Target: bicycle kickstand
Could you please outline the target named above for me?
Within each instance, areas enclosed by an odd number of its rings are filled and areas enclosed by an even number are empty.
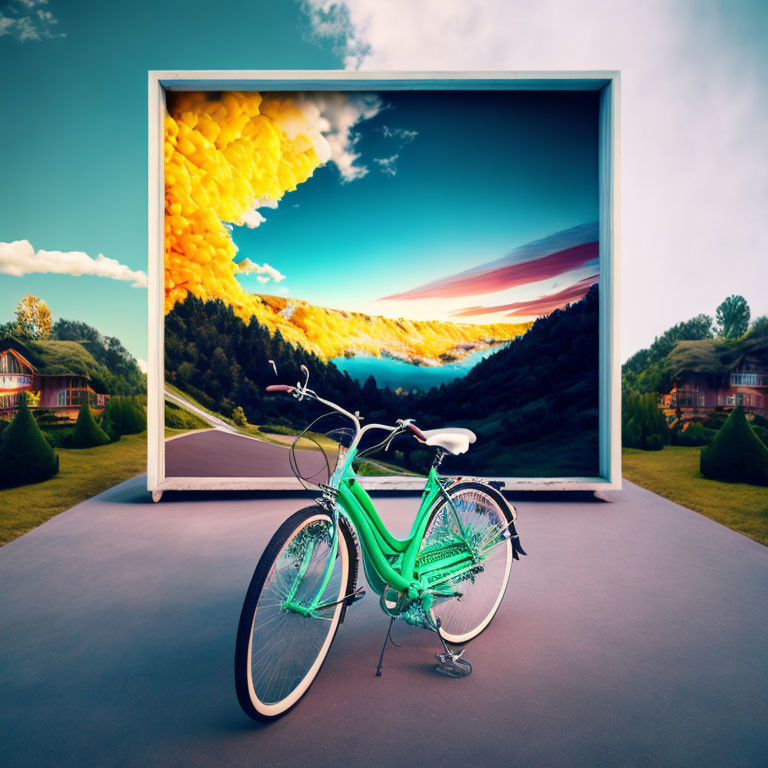
[[[456,678],[468,677],[472,672],[472,666],[469,661],[462,657],[466,649],[462,649],[459,653],[452,652],[448,647],[446,641],[441,632],[441,622],[439,617],[436,622],[436,630],[444,651],[444,653],[436,653],[435,655],[438,661],[434,668],[437,672],[446,676]]]
[[[396,647],[401,647],[396,643],[395,643],[391,636],[391,632],[392,626],[396,618],[395,616],[391,616],[381,653],[375,676],[381,676],[384,653],[389,642]]]

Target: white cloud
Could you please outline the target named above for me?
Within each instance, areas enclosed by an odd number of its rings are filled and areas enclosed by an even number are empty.
[[[418,135],[418,131],[395,127],[388,126],[384,125],[381,130],[382,134],[385,138],[393,138],[401,141],[401,147],[413,141]]]
[[[65,37],[64,33],[54,33],[53,28],[58,22],[51,12],[42,6],[47,6],[48,0],[7,0],[0,9],[0,37],[10,35],[14,37],[21,42],[32,41],[38,41],[44,38]]]
[[[136,361],[139,368],[142,373],[146,374],[148,371],[148,363],[144,360],[140,358],[136,358]]]
[[[387,175],[395,176],[397,171],[395,164],[399,156],[397,153],[387,158],[374,158],[381,171]]]
[[[622,70],[621,198],[622,210],[621,302],[623,359],[675,323],[703,312],[711,313],[729,293],[743,293],[755,314],[768,313],[768,173],[768,99],[764,74],[768,67],[763,49],[768,15],[753,4],[754,18],[745,17],[746,4],[709,5],[652,0],[592,0],[523,2],[519,0],[389,0],[385,4],[377,0],[304,0],[315,31],[338,44],[348,67],[370,70]]]
[[[282,274],[276,269],[265,262],[263,266],[255,263],[246,257],[238,265],[238,274],[245,275],[256,274],[258,282],[265,283],[271,279],[275,282],[279,282],[285,279],[285,275]]]
[[[73,276],[90,275],[131,282],[134,287],[147,288],[147,276],[141,271],[135,271],[113,259],[99,253],[95,259],[82,252],[65,252],[40,250],[36,251],[27,240],[8,242],[0,242],[0,273],[21,277],[27,274],[40,273],[68,274]]]
[[[290,293],[290,289],[288,287],[284,286],[280,286],[276,291],[277,295],[279,295],[283,297],[287,297]]]
[[[278,205],[278,201],[265,196],[252,201],[250,209],[235,223],[239,226],[247,225],[251,229],[257,228],[261,224],[267,220],[259,211],[259,208],[277,209]]]
[[[360,154],[355,148],[359,136],[354,129],[358,124],[375,116],[385,107],[382,101],[377,95],[333,92],[316,92],[301,95],[296,100],[307,125],[302,125],[294,121],[279,123],[290,139],[302,132],[310,139],[321,162],[331,162],[336,165],[344,183],[367,176],[368,168],[359,162]]]

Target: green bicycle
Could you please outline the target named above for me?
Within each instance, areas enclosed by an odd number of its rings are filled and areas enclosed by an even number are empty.
[[[435,669],[451,677],[462,677],[471,673],[471,664],[448,645],[461,646],[478,636],[492,621],[506,592],[512,561],[524,555],[515,526],[516,512],[497,489],[480,481],[440,476],[437,469],[446,453],[463,454],[476,439],[471,430],[452,428],[421,431],[411,420],[399,420],[396,425],[360,424],[361,418],[308,390],[308,371],[302,366],[306,378],[303,386],[271,385],[267,390],[319,402],[352,422],[347,447],[339,438],[336,467],[328,467],[327,484],[317,483],[323,493],[314,505],[296,512],[279,527],[259,560],[245,598],[238,629],[235,658],[235,680],[238,699],[245,713],[257,721],[271,721],[287,713],[306,693],[319,672],[348,607],[366,593],[357,586],[359,547],[368,584],[380,599],[381,609],[391,618],[376,674],[380,676],[383,657],[395,618],[436,633],[442,646]],[[387,448],[395,438],[407,433],[437,450],[409,536],[401,541],[388,531],[369,496],[357,481],[353,462],[358,455],[361,438],[375,429],[387,434],[375,448]],[[299,479],[303,477],[292,450],[292,466]]]

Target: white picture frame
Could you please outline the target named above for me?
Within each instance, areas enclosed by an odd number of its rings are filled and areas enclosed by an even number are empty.
[[[619,326],[619,247],[620,73],[613,71],[395,72],[357,72],[342,70],[296,71],[292,70],[176,71],[148,71],[148,179],[148,266],[149,282],[148,433],[147,487],[157,501],[165,490],[302,490],[298,480],[292,477],[165,477],[164,398],[164,200],[163,125],[167,92],[189,90],[298,90],[327,90],[342,91],[482,89],[495,90],[579,90],[600,92],[599,138],[599,226],[600,254],[599,277],[599,475],[595,477],[495,477],[486,479],[502,483],[505,490],[557,490],[600,491],[621,489],[621,412]],[[421,490],[424,481],[397,477],[360,478],[366,489]]]

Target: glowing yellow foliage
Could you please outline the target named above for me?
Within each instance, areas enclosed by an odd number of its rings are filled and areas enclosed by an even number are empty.
[[[326,360],[352,354],[364,354],[378,357],[384,354],[422,364],[439,364],[443,356],[458,360],[474,348],[512,339],[526,332],[532,323],[474,325],[439,321],[420,321],[382,317],[315,306],[303,301],[272,296],[254,296],[262,305],[261,315],[272,330],[279,329],[284,339],[315,353],[322,359]]]
[[[205,300],[222,299],[247,323],[254,314],[260,322],[266,320],[262,303],[246,293],[235,277],[237,267],[234,260],[237,250],[224,223],[241,224],[259,199],[278,200],[312,175],[319,162],[311,140],[300,132],[292,141],[278,125],[290,120],[301,125],[302,114],[290,99],[270,97],[254,92],[231,92],[211,100],[205,93],[191,92],[171,95],[165,122],[164,162],[165,166],[165,311],[169,312],[177,301],[183,301],[189,293]]]

